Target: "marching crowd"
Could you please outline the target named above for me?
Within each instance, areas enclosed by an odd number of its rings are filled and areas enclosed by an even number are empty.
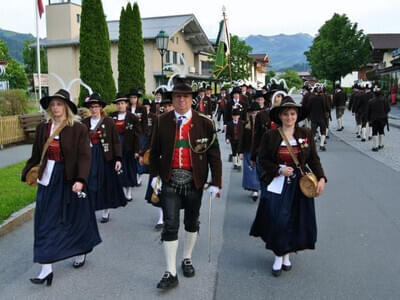
[[[176,265],[180,211],[184,210],[184,245],[181,266],[184,277],[195,277],[192,255],[200,226],[199,217],[202,195],[205,190],[212,198],[219,197],[222,187],[222,163],[218,139],[223,140],[230,145],[232,152],[229,158],[235,171],[243,172],[242,186],[259,205],[249,235],[260,238],[275,255],[271,273],[275,276],[291,269],[290,253],[315,248],[317,233],[314,199],[323,193],[327,181],[317,151],[319,128],[319,150],[326,151],[332,109],[336,108],[337,131],[343,130],[342,118],[346,107],[347,96],[338,84],[332,97],[323,85],[303,85],[301,105],[295,102],[283,85],[273,82],[258,91],[244,84],[230,89],[221,87],[219,94],[213,94],[211,87],[200,88],[196,93],[182,78],[176,81],[171,91],[160,89],[153,92],[155,100],[143,99],[140,90],[133,88],[128,95],[118,93],[113,101],[117,110],[107,116],[104,110],[106,104],[98,93],[93,93],[83,103],[91,115],[79,122],[76,108],[67,90],[61,90],[40,100],[41,107],[48,112],[48,120],[38,126],[31,156],[22,173],[22,180],[38,185],[34,227],[34,262],[41,264],[41,273],[30,281],[35,284],[52,284],[54,263],[74,256],[73,268],[81,268],[85,263],[86,257],[101,240],[94,211],[101,211],[101,223],[110,221],[110,210],[125,206],[134,198],[140,198],[135,189],[144,182],[143,175],[150,174],[144,198],[157,208],[158,220],[154,228],[160,232],[166,260],[166,271],[156,286],[161,289],[169,289],[178,285]],[[374,152],[383,148],[383,139],[389,106],[378,87],[355,85],[349,103],[349,109],[353,112],[358,129],[357,135],[363,142],[371,136]],[[315,193],[311,196],[303,192],[301,180],[308,171],[315,175]]]

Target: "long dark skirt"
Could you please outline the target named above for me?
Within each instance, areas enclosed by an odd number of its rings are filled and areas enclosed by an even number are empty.
[[[149,173],[148,166],[139,164],[139,160],[137,158],[137,172],[140,176],[142,174],[147,174]],[[148,137],[146,134],[141,134],[141,145],[143,148],[145,144],[146,145]]]
[[[115,162],[112,161],[108,162],[105,161],[103,152],[100,144],[94,144],[91,149],[92,156],[90,173],[88,180],[88,189],[89,199],[94,202],[95,210],[99,210],[113,208],[117,208],[122,206],[126,206],[127,202],[123,192],[122,187],[119,182],[117,173],[114,168]]]
[[[126,148],[124,134],[119,134],[122,146],[122,171],[123,171],[120,176],[118,176],[119,181],[121,186],[126,187],[132,187],[137,186],[137,163],[133,153],[126,152]]]
[[[34,228],[34,262],[44,264],[56,262],[70,257],[91,252],[93,248],[101,242],[94,211],[93,203],[88,197],[84,198],[78,198],[76,193],[72,193],[72,188],[73,182],[64,182],[64,166],[62,162],[57,162],[55,166],[48,186],[39,185],[37,193]]]
[[[258,177],[257,172],[255,167],[253,168],[250,163],[251,153],[249,152],[245,152],[243,156],[243,170],[242,187],[247,190],[253,191],[257,191],[260,190],[260,182]]]
[[[267,187],[262,187],[261,199],[257,211],[255,219],[251,228],[250,235],[256,237],[261,237],[266,244],[266,248],[272,250],[278,257],[288,253],[308,249],[315,249],[315,245],[317,236],[317,231],[314,202],[314,199],[308,198],[301,193],[298,182],[299,174],[295,178],[291,178],[291,182],[289,185],[286,179],[281,195],[267,191]]]

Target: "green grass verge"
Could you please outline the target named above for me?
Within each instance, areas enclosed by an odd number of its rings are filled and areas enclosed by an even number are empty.
[[[0,169],[0,224],[12,214],[22,208],[35,201],[36,197],[36,192],[37,188],[30,187],[25,183],[21,181],[21,172],[25,165],[25,161]]]

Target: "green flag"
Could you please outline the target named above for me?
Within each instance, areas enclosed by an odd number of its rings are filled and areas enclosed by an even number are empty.
[[[229,36],[227,28],[225,19],[220,22],[220,27],[216,43],[218,46],[216,55],[216,59],[214,69],[214,75],[217,79],[218,78],[228,65],[228,61],[227,56],[229,55],[230,51],[230,45]]]

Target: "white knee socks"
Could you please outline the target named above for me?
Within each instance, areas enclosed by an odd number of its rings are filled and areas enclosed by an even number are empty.
[[[321,148],[322,147],[325,145],[325,141],[326,137],[325,135],[321,135],[320,144]]]
[[[164,250],[167,268],[167,270],[165,270],[169,272],[174,276],[176,276],[176,257],[178,246],[178,240],[174,240],[176,241],[165,241],[163,242],[164,246]]]
[[[361,130],[361,137],[362,139],[366,139],[366,129],[364,126]]]
[[[125,198],[130,199],[131,199],[130,190],[130,188],[128,187],[123,187],[123,191],[125,196]]]
[[[163,212],[162,208],[158,208],[159,214],[159,218],[157,224],[161,224],[165,223],[163,221]]]
[[[41,279],[45,278],[48,274],[52,273],[52,264],[41,264],[42,268],[40,273],[38,277],[40,279]]]
[[[361,134],[362,127],[363,126],[359,125],[357,127],[357,135],[360,136]]]
[[[197,232],[193,232],[195,233],[185,231],[185,239],[184,246],[183,259],[191,259],[192,253],[193,250],[197,239],[198,234]]]
[[[372,136],[373,147],[374,149],[378,148],[378,136]]]
[[[379,135],[379,146],[383,147],[384,145],[384,135]]]

